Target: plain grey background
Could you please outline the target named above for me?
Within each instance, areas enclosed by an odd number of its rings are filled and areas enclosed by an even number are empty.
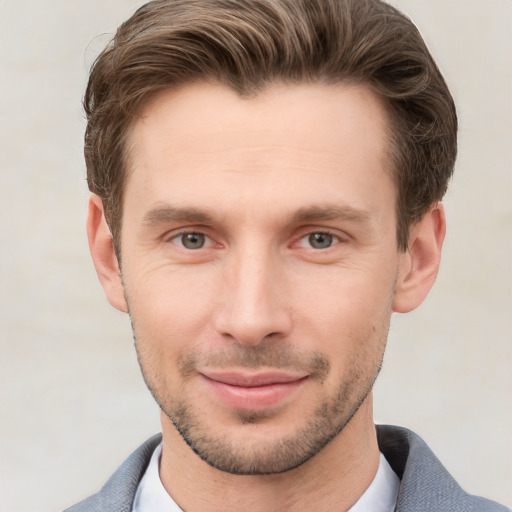
[[[117,27],[141,2],[133,0],[27,0],[20,2],[0,1],[0,307],[0,512],[42,512],[59,510],[97,490],[115,468],[140,442],[159,429],[158,411],[139,376],[128,319],[109,306],[98,283],[88,252],[84,228],[87,196],[82,150],[84,121],[80,103],[89,66]],[[415,313],[394,317],[384,369],[376,387],[376,420],[410,427],[423,436],[464,488],[512,506],[512,266],[512,124],[512,2],[508,0],[395,0],[395,4],[411,16],[421,30],[454,93],[460,116],[460,149],[455,179],[445,201],[448,215],[448,234],[438,283],[426,303]]]

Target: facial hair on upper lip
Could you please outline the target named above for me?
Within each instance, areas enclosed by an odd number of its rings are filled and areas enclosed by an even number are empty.
[[[214,368],[218,369],[229,368],[245,368],[250,369],[267,368],[306,373],[311,377],[322,383],[328,375],[330,368],[330,364],[327,358],[319,352],[313,352],[303,353],[295,351],[290,345],[283,345],[273,342],[267,343],[263,342],[255,346],[242,346],[237,344],[207,353],[190,352],[180,357],[178,364],[178,370],[183,378],[189,377],[201,368]]]

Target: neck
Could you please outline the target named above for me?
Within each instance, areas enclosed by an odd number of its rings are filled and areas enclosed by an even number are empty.
[[[331,511],[346,511],[353,505],[370,485],[377,471],[379,463],[379,452],[372,415],[371,395],[363,404],[346,427],[332,441],[313,457],[299,467],[283,473],[270,475],[234,475],[213,468],[199,458],[182,439],[168,418],[162,414],[163,449],[160,467],[160,477],[165,488],[181,508],[190,512],[205,510],[213,511],[238,510],[253,512],[294,510],[298,512],[314,510]]]

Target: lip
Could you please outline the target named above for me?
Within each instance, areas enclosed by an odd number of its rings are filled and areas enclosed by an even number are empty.
[[[244,371],[232,371],[204,370],[199,372],[212,392],[227,405],[236,409],[253,410],[262,410],[272,408],[280,405],[288,399],[309,379],[307,374],[285,372],[281,371],[266,371],[253,373]]]

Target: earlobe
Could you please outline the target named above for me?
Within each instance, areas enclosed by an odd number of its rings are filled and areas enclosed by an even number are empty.
[[[446,230],[446,220],[443,205],[439,203],[433,206],[416,225],[411,228],[408,251],[403,254],[399,266],[399,271],[395,295],[393,303],[393,311],[403,313],[408,312],[418,307],[427,296],[435,281],[439,269],[441,252]]]
[[[95,194],[91,194],[88,207],[87,226],[87,232],[90,251],[98,276],[108,300],[115,308],[123,312],[127,312],[127,308],[121,274],[110,231],[105,218],[103,206],[101,198]]]

